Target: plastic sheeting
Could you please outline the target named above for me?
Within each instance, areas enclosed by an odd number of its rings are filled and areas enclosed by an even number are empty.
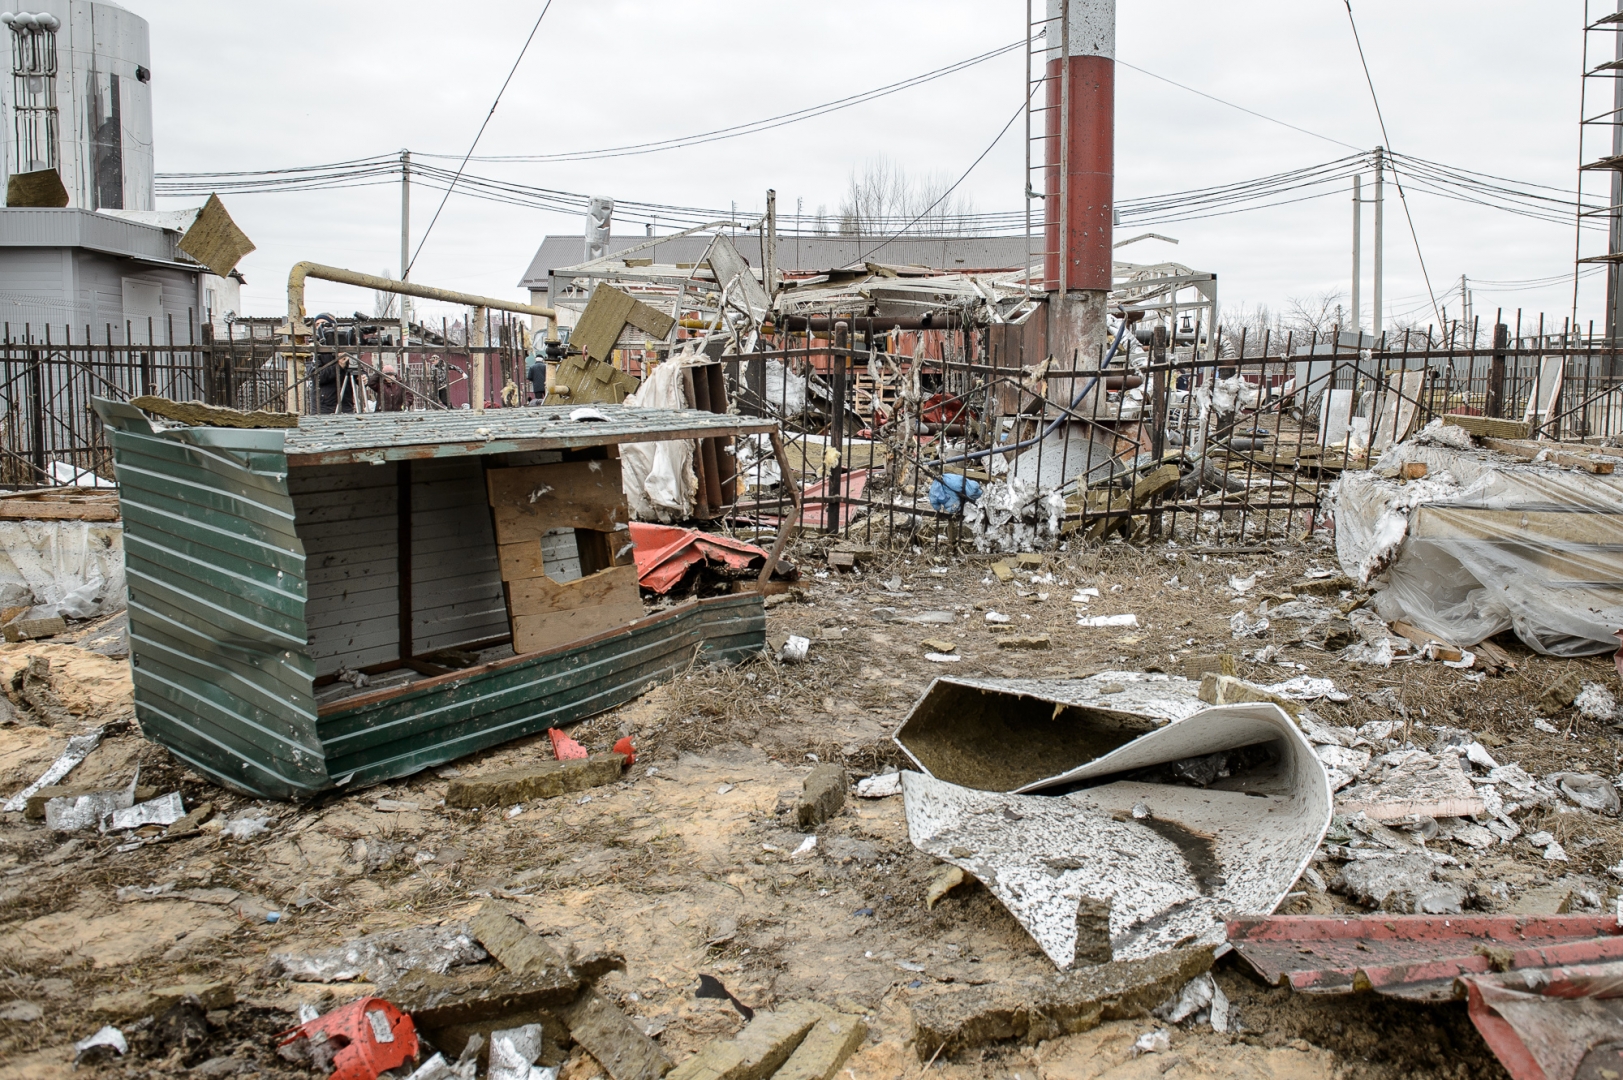
[[[1509,628],[1533,650],[1549,655],[1576,656],[1615,651],[1623,621],[1623,475],[1596,475],[1543,463],[1518,463],[1503,454],[1434,445],[1419,438],[1391,447],[1372,470],[1345,474],[1331,489],[1339,561],[1348,576],[1376,591],[1372,607],[1389,622],[1400,618],[1451,643],[1467,647]],[[1412,461],[1426,464],[1426,478],[1399,483],[1397,468]]]
[[[632,515],[636,520],[670,522],[691,518],[697,494],[697,478],[693,461],[694,443],[690,441],[621,444],[622,486]],[[685,356],[677,356],[659,365],[623,403],[627,407],[658,409],[681,409],[687,407],[682,376]]]
[[[122,527],[118,524],[104,522],[24,520],[0,522],[0,587],[14,583],[32,592],[38,617],[62,616],[84,620],[124,609],[126,596]]]

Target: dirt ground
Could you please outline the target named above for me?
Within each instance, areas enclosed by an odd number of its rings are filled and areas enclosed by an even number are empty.
[[[516,907],[532,928],[577,947],[608,946],[628,958],[599,988],[652,1030],[676,1061],[743,1023],[728,1001],[694,997],[699,974],[710,974],[755,1009],[804,996],[869,1016],[870,1039],[840,1074],[856,1080],[930,1073],[951,1078],[1467,1078],[1505,1075],[1457,1003],[1424,1008],[1369,995],[1312,1000],[1261,984],[1230,956],[1216,972],[1239,1022],[1229,1033],[1173,1027],[1168,1052],[1133,1057],[1134,1039],[1166,1025],[1147,1016],[1035,1045],[1004,1044],[922,1064],[909,1041],[910,1003],[949,984],[991,984],[1053,971],[1033,941],[989,893],[971,881],[926,911],[926,885],[937,864],[909,844],[901,797],[850,800],[806,855],[787,815],[814,760],[843,762],[854,776],[905,763],[889,736],[933,677],[947,675],[1066,677],[1111,670],[1178,670],[1187,656],[1283,647],[1269,664],[1239,660],[1239,674],[1267,684],[1300,673],[1331,677],[1352,699],[1313,707],[1328,725],[1407,718],[1409,738],[1426,747],[1431,724],[1463,729],[1537,778],[1558,768],[1614,776],[1623,768],[1616,734],[1565,709],[1535,728],[1538,696],[1568,670],[1617,689],[1611,657],[1552,661],[1509,643],[1517,670],[1479,682],[1433,661],[1355,669],[1331,653],[1289,644],[1283,627],[1241,642],[1231,639],[1232,575],[1259,575],[1245,602],[1284,589],[1311,567],[1335,569],[1334,552],[1311,542],[1281,554],[1227,555],[1122,545],[1053,554],[1008,584],[989,574],[990,559],[919,552],[885,556],[856,575],[827,572],[813,550],[798,553],[805,576],[797,593],[769,610],[769,635],[813,638],[808,662],[789,666],[765,658],[731,669],[700,667],[571,733],[593,751],[631,734],[639,757],[620,784],[512,809],[446,809],[447,778],[551,759],[545,737],[523,740],[396,783],[303,805],[256,803],[208,784],[134,731],[106,739],[68,782],[126,784],[138,764],[142,784],[214,804],[217,823],[251,812],[272,818],[267,833],[239,842],[212,828],[188,839],[132,845],[92,834],[66,836],[12,813],[0,825],[0,1001],[40,1005],[40,1019],[0,1023],[0,1078],[68,1076],[74,1042],[99,1028],[97,999],[119,992],[214,979],[234,985],[238,1004],[209,1014],[206,1038],[174,1050],[152,1035],[107,1075],[302,1076],[272,1054],[274,1033],[292,1025],[301,1001],[327,1008],[368,992],[366,984],[299,984],[267,975],[268,954],[336,945],[366,933],[465,919],[495,898]],[[1570,805],[1522,814],[1523,833],[1547,829],[1567,848],[1569,863],[1549,863],[1522,839],[1481,852],[1439,839],[1484,911],[1500,910],[1530,888],[1583,878],[1610,908],[1618,893],[1605,868],[1623,861],[1623,826]],[[73,733],[132,714],[126,663],[64,643],[0,645],[0,680],[37,655],[49,658],[68,721],[0,727],[0,794],[13,792],[45,770]],[[1073,592],[1096,586],[1089,614],[1137,614],[1137,629],[1078,627]],[[1284,911],[1362,910],[1303,881]],[[931,663],[923,639],[953,639],[960,661]],[[1049,635],[1048,649],[1000,649],[1010,635]],[[954,613],[950,624],[905,621],[927,611]],[[1012,630],[994,633],[983,616],[1008,613]],[[586,1080],[590,1063],[575,1062],[565,1075]]]

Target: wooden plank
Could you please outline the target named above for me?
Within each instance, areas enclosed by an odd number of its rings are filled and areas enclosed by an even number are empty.
[[[78,502],[51,500],[18,499],[14,500],[0,500],[0,519],[11,520],[52,520],[119,521],[121,516],[118,504]]]
[[[1408,640],[1423,652],[1427,651],[1429,645],[1432,658],[1453,662],[1461,660],[1464,654],[1459,647],[1448,643],[1435,635],[1430,634],[1402,620],[1391,623],[1391,629]]]
[[[513,581],[546,576],[543,550],[539,540],[529,539],[521,541],[497,545],[501,576],[504,581]]]
[[[1623,515],[1577,511],[1570,512],[1528,509],[1496,510],[1439,506],[1420,507],[1411,525],[1410,536],[1420,540],[1483,541],[1509,544],[1546,551],[1565,549],[1581,552],[1588,547],[1623,551]]]
[[[636,567],[632,564],[603,570],[567,583],[560,583],[544,576],[508,581],[508,603],[514,618],[567,611],[576,608],[622,606],[636,611],[626,621],[641,617],[642,609]]]
[[[640,599],[633,603],[612,603],[599,606],[578,607],[568,610],[518,616],[513,619],[513,636],[515,652],[523,653],[565,644],[598,634],[621,628],[645,616]]]
[[[1598,475],[1612,475],[1616,464],[1611,458],[1595,455],[1580,445],[1573,448],[1582,452],[1574,453],[1561,448],[1570,444],[1540,442],[1532,440],[1508,440],[1484,436],[1482,443],[1488,449],[1507,454],[1523,461],[1532,461],[1543,453],[1545,461],[1559,466],[1576,468],[1582,471]]]
[[[1487,417],[1458,414],[1446,414],[1443,418],[1445,423],[1460,427],[1477,437],[1491,437],[1505,439],[1527,439],[1531,433],[1529,424],[1525,422]]]
[[[497,544],[507,544],[529,539],[539,540],[544,533],[559,528],[585,528],[609,533],[630,520],[622,488],[620,462],[615,458],[548,465],[491,469],[486,472],[490,504],[495,510]]]

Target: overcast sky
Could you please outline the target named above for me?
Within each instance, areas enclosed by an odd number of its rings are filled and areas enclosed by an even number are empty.
[[[163,172],[287,167],[410,150],[459,155],[465,151],[540,9],[540,2],[202,4],[189,0],[124,0],[150,22],[157,168]],[[930,70],[1021,38],[1026,20],[1023,0],[556,0],[478,147],[482,155],[582,150],[697,133],[820,103]],[[1354,0],[1354,8],[1394,149],[1443,163],[1565,188],[1575,187],[1582,0]],[[926,85],[818,119],[695,149],[569,164],[473,164],[471,171],[568,191],[684,206],[759,209],[774,186],[782,208],[836,206],[851,172],[884,155],[913,173],[959,176],[1000,130],[1023,96],[1023,62],[1017,52]],[[1341,0],[1128,0],[1119,7],[1119,59],[1338,141],[1369,148],[1382,140]],[[1230,182],[1325,162],[1349,152],[1342,146],[1263,121],[1123,68],[1117,79],[1117,198],[1129,198]],[[1222,304],[1271,305],[1350,289],[1350,198],[1340,195],[1280,208],[1156,228],[1182,243],[1144,242],[1120,253],[1139,261],[1175,260],[1219,275]],[[227,206],[259,248],[245,260],[244,315],[284,312],[287,268],[303,258],[371,272],[399,269],[399,185],[352,190],[227,196]],[[1423,195],[1410,196],[1415,229],[1438,294],[1470,275],[1483,316],[1498,306],[1562,316],[1572,309],[1571,283],[1514,291],[1487,285],[1571,273],[1574,229]],[[516,285],[543,235],[580,233],[579,217],[452,196],[412,273],[421,282],[522,300]],[[962,186],[979,211],[1021,209],[1023,138],[1018,122]],[[1387,204],[1387,310],[1418,317],[1429,305],[1409,229],[1395,198]],[[371,310],[369,293],[312,282],[309,309]],[[414,245],[440,197],[420,189],[413,199]],[[1603,286],[1585,282],[1580,318],[1599,317]]]

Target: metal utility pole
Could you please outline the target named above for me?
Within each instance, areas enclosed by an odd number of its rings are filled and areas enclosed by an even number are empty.
[[[1378,344],[1382,336],[1384,327],[1383,310],[1383,283],[1384,263],[1383,254],[1384,170],[1384,147],[1376,146],[1375,152],[1374,242],[1373,269],[1373,295],[1374,307],[1372,330]]]
[[[777,222],[775,189],[768,189],[766,195],[766,207],[765,226],[762,239],[763,253],[763,284],[769,298],[775,295],[776,277]]]
[[[1045,290],[1048,294],[1048,352],[1062,368],[1094,365],[1108,336],[1106,302],[1112,283],[1112,257],[1116,0],[1047,0],[1047,64],[1045,74]],[[1074,379],[1049,378],[1049,399],[1068,407],[1074,398]]]
[[[1361,284],[1361,174],[1355,174],[1353,178],[1353,215],[1351,308],[1354,331],[1361,334],[1362,327]]]
[[[410,254],[409,240],[410,204],[410,150],[403,149],[400,154],[402,174],[400,243],[401,247],[400,266],[402,282],[408,279]],[[399,317],[400,321],[399,342],[403,349],[406,342],[409,323],[408,298],[402,294],[399,298]],[[396,373],[404,380],[404,353],[402,350],[399,368]]]

